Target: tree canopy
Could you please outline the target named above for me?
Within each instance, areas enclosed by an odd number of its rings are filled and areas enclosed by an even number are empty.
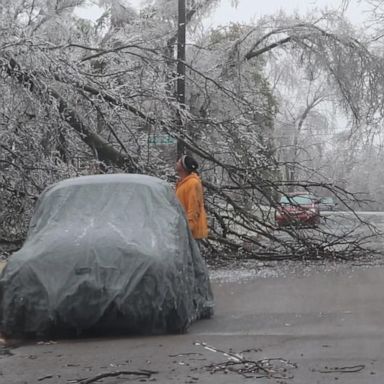
[[[331,115],[320,108],[323,104],[336,106],[350,118],[350,137],[367,137],[368,133],[378,129],[383,116],[383,61],[378,51],[372,48],[372,41],[359,33],[339,14],[329,12],[302,19],[281,14],[260,19],[252,25],[233,24],[198,34],[193,28],[218,4],[217,0],[187,0],[187,21],[191,35],[187,50],[186,70],[187,93],[186,105],[180,105],[175,94],[176,68],[175,48],[177,41],[177,3],[169,0],[149,0],[139,12],[124,1],[99,1],[104,12],[96,24],[77,17],[73,10],[86,2],[78,0],[0,0],[1,29],[0,42],[1,93],[0,122],[0,189],[3,203],[0,214],[3,223],[0,238],[23,238],[36,196],[49,184],[67,177],[100,172],[129,172],[156,175],[172,182],[175,157],[175,140],[183,141],[188,151],[201,161],[207,194],[207,206],[211,219],[211,245],[215,250],[224,245],[235,251],[250,241],[258,250],[293,254],[298,249],[312,250],[327,247],[327,241],[314,242],[304,233],[291,230],[295,244],[275,236],[271,216],[277,197],[291,188],[331,192],[349,207],[354,196],[342,185],[323,175],[321,168],[327,169],[323,154],[333,149],[316,143],[314,132],[329,132],[333,124]],[[309,146],[316,148],[308,157],[302,149]],[[177,121],[181,115],[182,127]]]

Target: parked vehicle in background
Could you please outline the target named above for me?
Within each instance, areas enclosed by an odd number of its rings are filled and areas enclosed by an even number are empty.
[[[322,211],[332,211],[336,209],[337,204],[332,197],[321,197],[319,201],[319,209]]]
[[[320,211],[317,197],[307,193],[297,192],[295,193],[290,193],[285,195],[280,198],[279,204],[275,212],[275,221],[278,226],[293,225],[304,225],[315,226],[320,223]]]

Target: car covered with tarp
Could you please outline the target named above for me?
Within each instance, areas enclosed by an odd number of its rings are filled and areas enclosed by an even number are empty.
[[[0,277],[0,332],[6,336],[40,337],[50,335],[83,334],[87,332],[121,332],[133,334],[155,334],[184,332],[193,321],[213,315],[213,299],[206,265],[190,232],[185,214],[170,185],[158,178],[142,175],[115,174],[107,175],[84,176],[62,181],[47,188],[39,198],[31,221],[27,238],[21,249],[11,256]]]

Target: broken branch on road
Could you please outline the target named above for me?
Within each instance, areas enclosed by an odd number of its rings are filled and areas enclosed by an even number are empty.
[[[151,378],[152,375],[157,373],[159,372],[153,371],[145,370],[142,370],[138,371],[122,371],[110,372],[102,373],[90,378],[88,378],[77,380],[77,383],[82,384],[88,384],[93,383],[102,379],[109,377],[116,377],[124,375],[131,375],[142,376],[147,378]]]
[[[244,357],[243,353],[240,354],[231,352],[227,352],[202,342],[195,342],[194,345],[201,346],[208,351],[220,353],[228,359],[228,361],[217,364],[211,364],[205,367],[211,374],[221,372],[226,373],[230,372],[237,373],[246,378],[262,378],[287,379],[293,379],[294,375],[289,375],[289,369],[297,368],[297,364],[291,362],[282,358],[273,358],[256,360],[252,360]]]
[[[319,370],[320,373],[357,373],[365,369],[365,365],[361,364],[361,365],[352,366],[340,367],[335,367],[331,368],[325,367],[325,370]]]

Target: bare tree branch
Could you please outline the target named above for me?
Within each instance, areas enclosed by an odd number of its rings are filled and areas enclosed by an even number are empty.
[[[81,139],[85,143],[93,150],[96,151],[100,160],[109,162],[110,161],[119,166],[125,168],[130,172],[137,172],[139,168],[133,159],[127,155],[123,155],[107,142],[98,135],[85,126],[78,115],[61,96],[58,92],[51,88],[48,88],[44,91],[55,98],[57,102],[57,108],[60,113],[68,124],[79,133]],[[22,71],[20,67],[13,58],[6,59],[2,58],[1,61],[1,68],[10,76],[15,78],[21,85],[25,87],[31,92],[39,96],[42,96],[42,89],[44,89],[38,82],[38,80],[33,78],[28,74]]]

